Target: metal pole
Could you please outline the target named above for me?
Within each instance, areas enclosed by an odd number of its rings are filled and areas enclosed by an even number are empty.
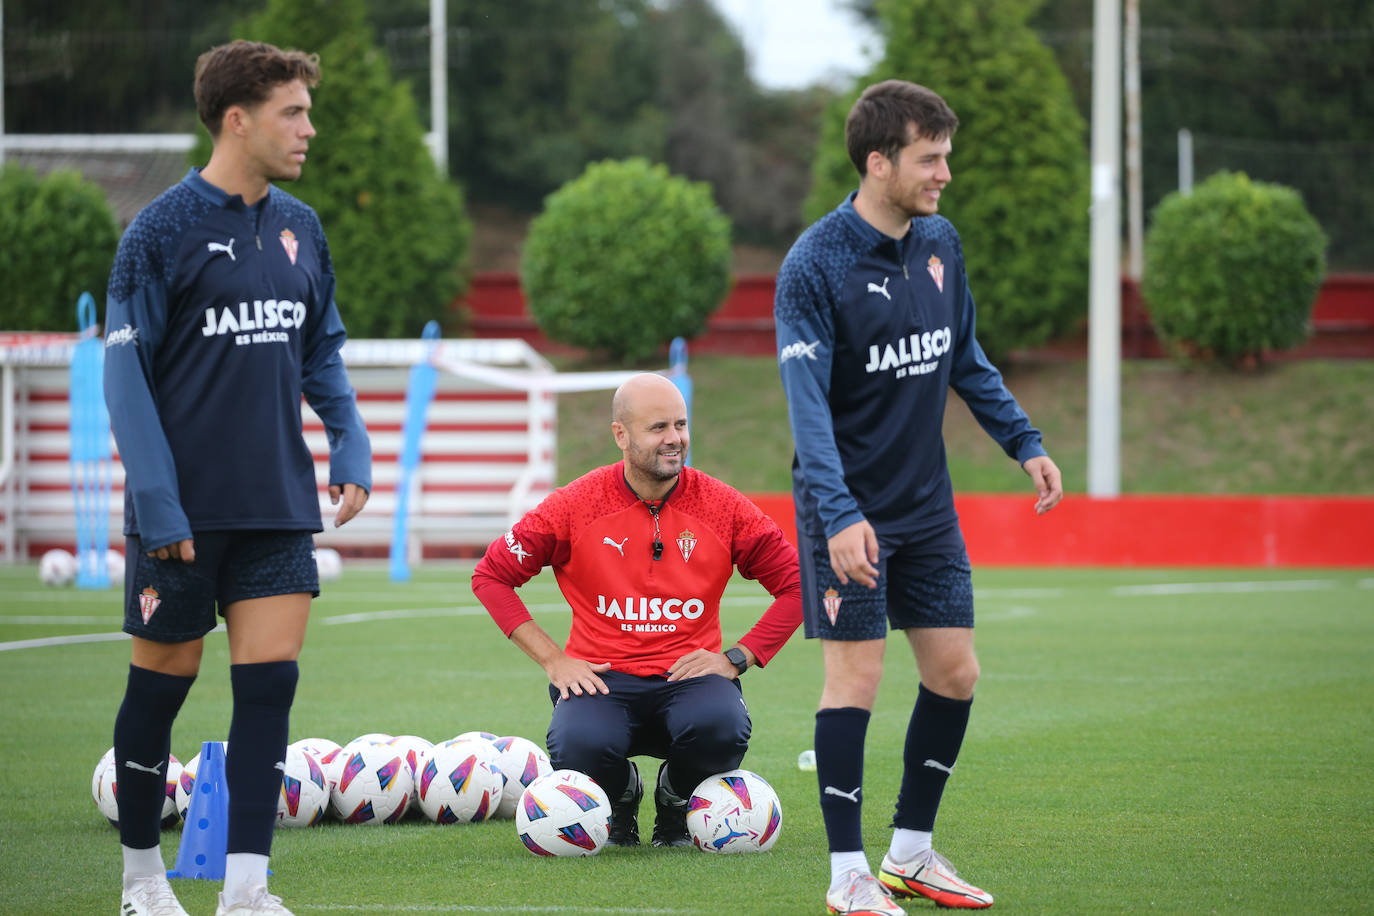
[[[1192,194],[1194,180],[1194,168],[1193,139],[1189,128],[1180,128],[1178,132],[1178,189],[1181,195],[1186,197]]]
[[[1121,295],[1119,166],[1121,119],[1120,53],[1120,0],[1094,0],[1094,38],[1091,142],[1092,170],[1089,330],[1088,492],[1092,496],[1113,497],[1120,492],[1120,299]]]
[[[446,0],[430,0],[431,63],[430,68],[431,98],[431,118],[432,150],[437,167],[441,174],[448,175],[447,110],[446,92],[447,80],[447,45]]]
[[[1143,210],[1141,97],[1139,47],[1139,0],[1125,0],[1125,85],[1128,254],[1128,275],[1138,284],[1143,274]]]
[[[0,0],[0,168],[5,164],[6,156],[6,139],[4,105],[4,27],[3,0]]]

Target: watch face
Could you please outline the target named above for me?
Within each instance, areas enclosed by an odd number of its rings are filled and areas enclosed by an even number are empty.
[[[724,653],[727,658],[738,670],[742,674],[747,667],[747,658],[741,649],[731,648]]]

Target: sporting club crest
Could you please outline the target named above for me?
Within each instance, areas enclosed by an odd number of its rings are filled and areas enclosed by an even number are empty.
[[[838,593],[834,588],[830,588],[824,593],[823,602],[823,606],[832,625],[835,624],[842,600]]]
[[[299,242],[293,232],[289,229],[283,229],[280,235],[280,240],[292,264],[296,263],[299,246]]]
[[[939,291],[943,293],[943,283],[944,267],[938,256],[932,254],[928,261],[927,270],[936,284]]]
[[[688,561],[697,543],[697,539],[693,533],[685,529],[677,537],[676,542],[684,559],[684,563]]]
[[[138,598],[142,619],[146,625],[161,603],[158,592],[153,587],[149,586],[144,589]]]

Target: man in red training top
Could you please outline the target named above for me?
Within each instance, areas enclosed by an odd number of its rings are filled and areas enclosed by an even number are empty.
[[[588,773],[611,797],[610,844],[638,846],[637,814],[644,788],[632,755],[663,756],[656,783],[653,846],[690,846],[685,823],[687,799],[702,779],[740,766],[752,728],[738,677],[751,666],[765,666],[802,621],[797,553],[776,524],[736,489],[684,464],[689,442],[686,405],[674,383],[659,375],[641,373],[620,386],[613,399],[611,429],[624,461],[596,469],[555,491],[490,546],[471,578],[473,591],[506,635],[545,670],[555,706],[546,742],[553,766]],[[746,577],[758,580],[775,599],[758,622],[732,647],[722,652],[719,599],[735,567]],[[568,641],[563,649],[535,622],[514,590],[550,565],[573,614]]]

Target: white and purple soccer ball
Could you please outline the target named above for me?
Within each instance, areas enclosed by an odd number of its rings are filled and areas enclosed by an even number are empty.
[[[782,810],[777,794],[761,776],[748,770],[737,769],[709,777],[700,783],[689,798],[686,825],[695,846],[703,851],[717,853],[761,852],[771,848],[779,836],[782,819]]]
[[[591,777],[577,771],[560,769],[536,779],[526,788],[519,801],[516,813],[516,834],[527,850],[538,856],[588,856],[597,854],[606,844],[609,832],[610,802],[605,792]]]
[[[533,741],[519,736],[502,736],[493,742],[498,751],[496,763],[505,781],[500,803],[493,817],[505,819],[513,818],[521,795],[534,780],[553,771],[548,754]]]
[[[490,742],[480,739],[445,742],[424,753],[418,778],[417,788],[420,810],[426,818],[436,823],[445,824],[485,821],[494,815],[501,802],[505,779],[496,764],[498,752]]]
[[[328,808],[330,797],[330,788],[316,757],[304,749],[293,746],[287,748],[283,764],[282,784],[277,806],[277,825],[284,827],[308,827],[321,823]]]
[[[413,781],[408,766],[398,749],[387,744],[368,743],[346,753],[347,748],[340,751],[341,761],[336,764],[337,782],[331,788],[330,811],[346,823],[369,825],[396,823],[405,814],[413,788]]]

